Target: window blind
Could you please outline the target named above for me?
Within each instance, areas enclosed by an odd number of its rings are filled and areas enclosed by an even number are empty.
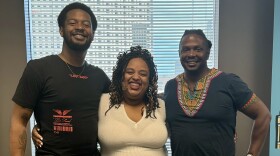
[[[154,61],[157,66],[159,78],[158,82],[159,92],[163,92],[165,84],[167,81],[183,71],[179,59],[178,51],[179,41],[185,29],[202,29],[208,38],[213,44],[208,62],[210,68],[218,66],[218,42],[219,0],[81,0],[79,1],[90,6],[97,18],[98,24],[94,40],[89,49],[86,58],[88,62],[103,69],[111,79],[112,69],[116,62],[117,53],[128,50],[130,46],[139,45],[149,50],[154,57]],[[57,24],[57,17],[61,10],[68,4],[75,0],[25,0],[24,6],[25,10],[26,34],[27,56],[28,60],[40,58],[52,54],[57,54],[61,52],[63,39],[60,37]],[[167,147],[170,154],[170,146],[168,140]]]

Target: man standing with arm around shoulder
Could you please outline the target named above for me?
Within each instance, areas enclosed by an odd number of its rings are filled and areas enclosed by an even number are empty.
[[[52,55],[39,59],[29,61],[20,80],[13,99],[15,103],[12,114],[10,133],[10,148],[12,156],[23,156],[26,148],[26,126],[33,112],[38,126],[43,137],[44,146],[36,150],[36,155],[45,155],[52,156],[56,155],[71,156],[77,155],[90,156],[100,155],[97,149],[97,131],[98,109],[101,94],[108,91],[110,80],[101,68],[88,64],[85,60],[86,53],[93,39],[97,24],[96,18],[90,8],[84,4],[75,2],[68,5],[59,13],[58,20],[59,32],[63,39],[63,45],[62,52],[58,55]]]
[[[248,151],[248,156],[259,156],[269,129],[269,125],[271,117],[269,111],[266,106],[248,87],[237,75],[229,73],[225,73],[214,68],[209,70],[207,64],[212,44],[206,37],[202,30],[186,30],[181,39],[179,47],[179,55],[181,63],[184,69],[184,73],[177,75],[175,78],[168,81],[165,87],[164,97],[166,105],[167,120],[170,130],[172,156],[235,156],[235,144],[234,140],[236,121],[236,112],[240,111],[255,121],[252,129],[251,140]]]

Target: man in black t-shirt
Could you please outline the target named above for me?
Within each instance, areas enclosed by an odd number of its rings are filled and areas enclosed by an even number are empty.
[[[40,59],[29,61],[20,80],[13,99],[15,103],[12,114],[10,134],[10,145],[11,155],[24,155],[27,140],[26,133],[26,126],[33,112],[41,134],[44,139],[44,145],[36,150],[36,155],[56,155],[69,156],[73,155],[90,156],[98,155],[97,144],[97,125],[98,107],[101,94],[109,91],[110,80],[104,72],[99,68],[88,64],[85,60],[86,53],[90,45],[93,40],[95,31],[97,27],[97,22],[93,13],[89,7],[81,3],[71,3],[64,8],[59,14],[58,19],[59,31],[64,40],[62,51],[59,55],[52,55]]]

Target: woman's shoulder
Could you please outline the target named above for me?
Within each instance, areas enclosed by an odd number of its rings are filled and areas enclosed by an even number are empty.
[[[101,95],[101,99],[109,99],[110,96],[109,93],[104,93]]]
[[[110,101],[110,97],[109,93],[103,93],[101,96],[99,104],[99,111],[103,111],[108,109]]]
[[[160,98],[158,98],[158,102],[160,107],[163,106],[165,107],[165,103],[164,100],[163,100]]]
[[[108,103],[110,99],[110,97],[109,93],[104,93],[101,95],[100,104]]]

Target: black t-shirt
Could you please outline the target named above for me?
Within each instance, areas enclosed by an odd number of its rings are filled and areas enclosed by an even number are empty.
[[[172,155],[177,156],[235,156],[235,148],[234,137],[236,122],[236,111],[240,109],[254,97],[253,93],[239,77],[233,74],[228,74],[221,72],[216,72],[205,81],[204,88],[201,93],[201,99],[198,104],[196,109],[192,110],[193,115],[181,104],[186,94],[180,96],[181,87],[178,79],[173,79],[167,82],[165,89],[164,95],[166,107],[167,120],[170,130],[171,145],[172,151]]]
[[[98,110],[101,94],[109,91],[110,80],[104,72],[104,71],[99,68],[86,63],[85,68],[81,67],[67,66],[65,62],[60,59],[56,54],[39,59],[30,61],[27,65],[18,85],[16,92],[13,98],[14,102],[24,107],[33,109],[36,121],[41,130],[40,132],[44,139],[44,145],[36,151],[36,155],[55,155],[70,156],[74,155],[85,156],[93,156],[97,151],[97,130]],[[72,72],[77,73],[78,74],[74,76]]]

